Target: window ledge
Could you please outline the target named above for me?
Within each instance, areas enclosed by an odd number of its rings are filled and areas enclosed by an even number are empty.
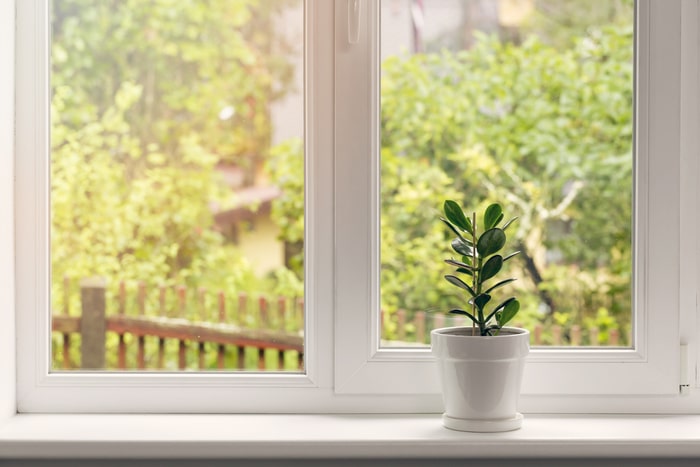
[[[441,427],[440,415],[124,415],[36,415],[16,415],[0,423],[0,458],[86,458],[330,458],[483,457],[665,457],[700,457],[700,415],[526,415],[522,430],[496,434],[479,434],[455,432]]]

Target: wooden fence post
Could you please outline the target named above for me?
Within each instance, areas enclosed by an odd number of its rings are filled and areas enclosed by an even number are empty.
[[[82,314],[81,321],[81,368],[86,369],[105,369],[105,341],[106,323],[105,319],[106,297],[106,282],[104,278],[94,277],[80,280]]]
[[[268,311],[268,302],[266,297],[260,295],[258,302],[258,317],[256,325],[258,329],[270,329],[270,321]]]
[[[70,333],[63,333],[62,335],[63,369],[71,369],[73,365],[70,354],[71,344],[71,337]],[[70,316],[70,308],[69,304],[70,298],[70,279],[68,276],[64,276],[63,281],[63,315]]]
[[[542,326],[541,324],[537,324],[534,328],[534,333],[533,331],[532,337],[534,341],[534,345],[538,346],[542,344]]]
[[[400,341],[405,341],[406,333],[405,327],[406,323],[406,311],[402,309],[398,309],[396,313],[397,319],[397,339]]]
[[[422,311],[417,312],[415,317],[416,329],[416,341],[420,343],[425,343],[425,313],[426,312]]]
[[[226,323],[227,319],[226,308],[226,297],[224,291],[218,291],[218,323]],[[217,369],[224,369],[225,363],[225,347],[222,343],[217,346]]]
[[[137,297],[138,303],[138,314],[142,317],[146,315],[146,300],[147,298],[146,285],[143,281],[139,281],[138,286],[138,293]],[[145,369],[145,335],[138,335],[137,360],[137,367],[141,370]]]
[[[578,325],[574,325],[571,327],[570,336],[570,341],[572,346],[580,346],[581,340],[581,327]]]
[[[159,289],[159,316],[164,317],[168,315],[166,308],[166,296],[167,290],[165,286],[161,285]],[[165,339],[161,337],[158,340],[158,357],[157,366],[160,370],[164,368],[165,352]]]
[[[613,346],[618,346],[619,344],[619,338],[620,334],[618,329],[611,329],[609,332],[609,340],[608,345]]]
[[[552,339],[552,345],[556,346],[560,346],[561,344],[562,330],[560,325],[554,325],[551,327]]]
[[[118,353],[117,364],[117,368],[121,370],[126,370],[126,345],[124,332],[119,334]],[[119,286],[119,301],[118,312],[120,316],[124,316],[126,313],[126,301],[127,297],[126,290],[126,285],[124,281],[120,281]]]

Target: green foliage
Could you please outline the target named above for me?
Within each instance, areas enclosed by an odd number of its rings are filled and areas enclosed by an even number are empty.
[[[439,285],[435,294],[426,291],[423,283],[436,281],[438,266],[429,260],[436,244],[422,217],[447,197],[482,211],[498,199],[506,210],[520,212],[518,227],[502,224],[521,254],[512,260],[521,263],[518,283],[510,285],[522,300],[524,325],[550,318],[553,312],[571,314],[579,322],[604,305],[621,325],[629,323],[631,304],[631,260],[633,88],[633,31],[628,17],[601,27],[583,27],[581,34],[553,47],[531,35],[520,44],[505,43],[481,34],[471,50],[388,58],[382,65],[382,303],[384,310],[452,308],[454,299]],[[422,190],[421,181],[428,169],[438,182]],[[452,242],[459,254],[468,256],[468,247],[460,240]],[[416,197],[428,205],[403,203]],[[500,217],[496,211],[489,214],[489,223]],[[580,281],[595,285],[580,287]]]
[[[598,342],[591,342],[591,345],[604,344],[608,344],[610,337],[610,331],[614,329],[619,329],[619,325],[616,321],[610,314],[608,309],[601,307],[597,311],[594,317],[588,318],[585,319],[585,324],[589,327],[596,327],[599,331]]]
[[[239,292],[297,292],[304,287],[283,269],[266,278],[257,278],[249,261],[214,228],[211,204],[224,203],[231,193],[216,169],[222,160],[244,168],[246,181],[251,181],[269,155],[271,124],[269,105],[289,92],[293,65],[284,56],[289,46],[274,32],[273,19],[285,7],[299,3],[291,0],[196,1],[188,0],[138,1],[52,0],[52,75],[51,222],[52,306],[77,310],[77,289],[62,293],[63,276],[78,279],[98,275],[108,278],[110,298],[115,295],[117,282],[123,279],[132,289],[139,280],[151,287],[181,285]]]
[[[61,278],[100,274],[129,281],[145,280],[154,285],[183,283],[212,288],[300,293],[303,265],[303,145],[295,140],[270,149],[270,104],[290,90],[292,65],[281,55],[289,46],[271,32],[274,17],[293,0],[138,1],[52,0],[52,294],[55,307],[62,308]],[[630,322],[632,172],[633,32],[628,12],[632,0],[621,1],[605,27],[603,14],[590,18],[567,9],[588,8],[588,2],[575,0],[550,20],[538,18],[530,25],[542,38],[528,37],[520,44],[504,43],[482,34],[470,50],[388,58],[382,65],[381,166],[381,306],[390,313],[399,308],[412,311],[451,308],[460,290],[443,279],[442,267],[430,260],[445,243],[445,228],[434,221],[438,205],[446,198],[484,210],[496,200],[522,216],[512,228],[493,207],[483,227],[499,224],[521,251],[518,282],[502,281],[503,290],[516,291],[522,307],[517,317],[530,323],[557,314],[576,322],[595,318],[602,307],[622,329]],[[222,198],[225,189],[214,167],[223,160],[245,168],[248,180],[264,167],[284,194],[273,202],[272,215],[286,243],[297,248],[288,260],[293,272],[282,269],[266,280],[256,278],[249,263],[214,229],[209,204]],[[455,226],[453,247],[459,253],[453,265],[469,284],[472,248]],[[491,260],[487,273],[499,274],[512,257]],[[507,318],[515,306],[505,304],[500,318]]]
[[[239,258],[239,266],[233,275],[223,275],[237,255],[232,247],[224,245],[222,236],[211,229],[212,217],[207,204],[224,196],[224,186],[218,182],[214,167],[217,160],[200,146],[196,137],[189,135],[181,141],[183,157],[187,162],[187,169],[154,162],[129,184],[129,167],[119,162],[119,156],[146,160],[157,151],[142,153],[124,116],[138,95],[137,88],[127,83],[117,94],[116,105],[107,109],[101,119],[77,130],[70,130],[56,123],[53,134],[52,169],[52,270],[55,281],[58,285],[64,276],[79,278],[96,275],[127,280],[143,280],[153,285],[195,284],[230,285],[238,288],[251,277],[250,267]],[[60,117],[64,103],[54,98],[54,110]]]
[[[266,169],[274,185],[281,189],[281,196],[273,200],[271,218],[280,227],[280,239],[288,244],[296,245],[296,253],[288,260],[289,266],[297,275],[299,279],[303,279],[304,256],[303,252],[304,228],[304,150],[303,141],[295,138],[273,147],[266,165]]]
[[[413,161],[398,156],[389,148],[383,148],[382,153],[381,216],[380,239],[382,247],[381,256],[381,301],[383,309],[389,313],[402,308],[409,312],[408,321],[412,320],[411,312],[422,310],[446,308],[450,302],[446,297],[451,296],[451,287],[442,280],[443,271],[439,268],[429,266],[431,256],[442,248],[445,239],[443,228],[434,222],[441,195],[456,199],[461,195],[454,189],[454,181],[442,170],[425,159]]]
[[[467,292],[469,297],[467,302],[471,307],[471,311],[457,308],[451,309],[450,313],[467,316],[478,328],[481,336],[492,335],[514,318],[521,305],[515,297],[511,297],[492,308],[490,312],[486,312],[486,306],[492,299],[490,292],[513,281],[515,279],[504,279],[485,290],[485,283],[496,276],[501,270],[504,261],[502,256],[497,254],[506,244],[506,236],[503,229],[498,227],[504,216],[502,207],[495,203],[488,206],[483,216],[484,231],[479,236],[475,213],[470,221],[458,203],[452,200],[445,200],[444,205],[445,218],[440,218],[457,236],[451,244],[455,252],[462,255],[462,262],[451,259],[445,260],[446,263],[457,267],[457,272],[469,276],[471,286],[457,276],[446,274],[445,279],[451,284]],[[469,249],[468,254],[464,255],[464,248]],[[492,324],[494,318],[496,323]]]
[[[634,16],[634,8],[635,0],[595,1],[584,0],[535,0],[535,11],[521,28],[521,33],[527,34],[536,33],[546,43],[561,49],[569,48],[572,43],[572,38],[584,36],[589,31],[596,28],[601,24],[629,24],[629,20]]]
[[[75,129],[90,123],[112,105],[114,97],[125,82],[140,83],[143,89],[141,98],[128,112],[127,119],[142,145],[157,143],[170,162],[183,156],[180,145],[181,134],[197,133],[205,149],[224,160],[240,163],[256,164],[269,145],[271,126],[268,103],[283,96],[289,90],[292,65],[276,52],[289,49],[279,35],[274,34],[273,18],[281,9],[294,3],[289,0],[255,0],[229,1],[165,0],[154,2],[131,0],[112,2],[89,0],[52,0],[52,78],[54,89],[67,96],[67,106],[63,113],[65,126]]]

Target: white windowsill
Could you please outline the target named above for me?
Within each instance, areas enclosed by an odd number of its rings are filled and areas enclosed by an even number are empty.
[[[491,434],[460,433],[442,428],[439,415],[428,415],[17,415],[0,423],[0,458],[78,458],[82,457],[137,458],[280,458],[475,457],[700,457],[700,415],[527,415],[522,429],[514,432]]]

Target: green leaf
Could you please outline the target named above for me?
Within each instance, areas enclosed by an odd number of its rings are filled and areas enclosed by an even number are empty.
[[[511,278],[499,282],[491,287],[483,293],[489,293],[497,288],[501,287],[507,284],[516,280],[515,278]]]
[[[502,230],[508,229],[507,228],[508,226],[516,220],[519,218],[517,217],[515,217],[506,222],[502,228]]]
[[[464,268],[457,268],[456,271],[462,273],[466,274],[470,276],[474,275],[473,274],[472,271]]]
[[[466,242],[459,238],[455,238],[451,243],[451,245],[455,252],[459,253],[461,255],[466,256],[470,256],[473,254],[472,247]]]
[[[490,314],[486,318],[485,322],[488,322],[494,315],[498,317],[498,313],[502,311],[508,304],[517,299],[514,298],[516,297],[510,297],[502,302],[494,308]]]
[[[504,262],[519,254],[520,252],[521,251],[517,251],[510,254],[503,258],[503,260]]]
[[[463,237],[459,230],[446,219],[441,217],[440,220],[444,223],[449,227],[451,231],[457,235],[459,239],[468,244],[471,245],[471,242]]]
[[[504,214],[502,212],[499,217],[497,219],[494,225],[494,227],[498,226],[498,225],[503,219],[504,218]]]
[[[470,294],[473,298],[476,295],[472,288],[463,281],[457,277],[452,275],[447,275],[445,276],[444,276],[447,281],[456,286],[461,288],[470,293]]]
[[[482,283],[496,275],[501,269],[503,264],[503,259],[501,255],[496,255],[492,257],[482,266],[481,273],[479,276],[479,281]]]
[[[496,317],[498,324],[502,327],[507,323],[516,315],[520,308],[520,305],[516,298],[514,299],[506,305],[501,313],[497,313]]]
[[[457,314],[466,316],[472,320],[472,321],[478,325],[478,322],[474,316],[470,313],[464,310],[460,309],[453,309],[448,311],[448,313],[453,314]]]
[[[477,252],[483,257],[485,257],[495,253],[505,246],[506,238],[505,233],[500,228],[494,228],[489,230],[488,230],[482,234],[477,243]]]
[[[484,229],[487,230],[494,228],[503,217],[502,208],[499,204],[495,203],[489,206],[486,210],[484,216]]]
[[[464,231],[468,232],[469,234],[473,234],[471,223],[471,221],[465,216],[463,211],[459,205],[455,201],[451,200],[446,200],[444,203],[444,211],[447,218],[450,222]]]
[[[459,268],[463,268],[471,270],[475,269],[473,267],[467,264],[451,259],[446,259],[445,262],[446,263],[450,265],[455,266]]]
[[[474,303],[479,310],[483,310],[484,306],[491,300],[491,295],[482,293],[474,298]]]

